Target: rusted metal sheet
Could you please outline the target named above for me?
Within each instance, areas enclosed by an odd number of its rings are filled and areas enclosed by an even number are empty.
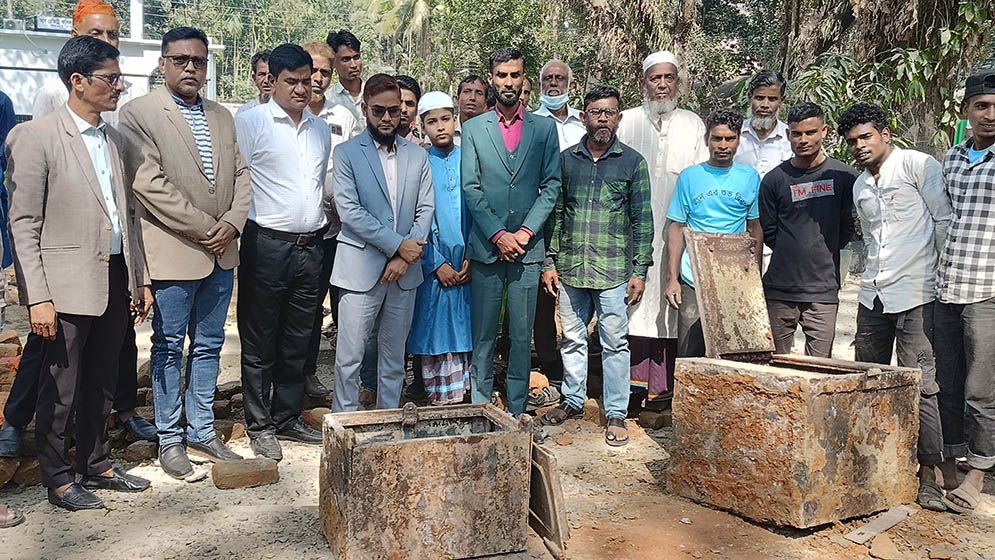
[[[474,557],[520,551],[526,548],[527,533],[532,421],[527,415],[518,420],[490,405],[464,405],[415,409],[412,404],[402,409],[333,414],[326,416],[319,485],[319,513],[324,534],[336,556],[342,560],[371,559],[409,560]]]
[[[569,537],[569,529],[555,455],[535,444],[532,449],[532,471],[529,509],[530,513],[530,526],[543,540],[550,553],[558,560],[566,559],[566,543]]]
[[[696,295],[701,318],[707,357],[762,363],[767,363],[775,350],[757,260],[757,253],[761,249],[750,235],[707,234],[685,230],[684,234],[693,270]]]

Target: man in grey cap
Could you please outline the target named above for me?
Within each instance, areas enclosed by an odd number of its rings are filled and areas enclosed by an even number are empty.
[[[975,135],[948,152],[943,163],[943,173],[954,216],[939,261],[937,280],[938,298],[934,318],[936,364],[940,389],[939,404],[944,440],[944,486],[949,490],[942,502],[957,513],[971,513],[979,503],[986,471],[995,466],[995,311],[995,203],[995,68],[972,74],[967,80],[962,108],[973,129]],[[966,456],[970,469],[962,482],[957,484],[956,457]]]

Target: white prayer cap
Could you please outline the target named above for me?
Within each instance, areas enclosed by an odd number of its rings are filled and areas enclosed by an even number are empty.
[[[420,100],[418,106],[418,115],[420,116],[432,110],[445,108],[454,110],[455,106],[453,100],[449,95],[441,91],[432,91],[423,95]]]
[[[663,50],[655,52],[647,56],[642,63],[642,70],[644,75],[653,66],[663,63],[668,63],[672,64],[677,68],[679,68],[678,60],[675,54],[670,51]]]

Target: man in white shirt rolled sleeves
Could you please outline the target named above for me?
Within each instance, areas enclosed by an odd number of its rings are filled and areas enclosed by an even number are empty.
[[[953,215],[952,207],[945,192],[941,164],[927,154],[892,146],[887,114],[879,107],[859,102],[840,115],[838,130],[856,161],[864,170],[853,185],[854,206],[860,219],[868,250],[867,264],[862,280],[857,317],[855,356],[856,361],[891,364],[893,349],[897,350],[898,366],[921,368],[920,425],[917,454],[920,470],[919,506],[944,512],[942,484],[943,441],[937,396],[939,389],[932,343],[936,272],[939,253],[943,247]]]
[[[323,250],[322,241],[329,225],[323,202],[326,198],[326,175],[331,143],[329,125],[306,109],[311,97],[312,57],[298,45],[285,44],[273,49],[269,61],[273,91],[271,101],[238,115],[236,123],[238,142],[251,173],[252,205],[242,238],[238,293],[238,324],[242,347],[242,376],[246,422],[254,454],[281,461],[283,453],[277,439],[320,445],[323,435],[300,421],[305,385],[304,368],[317,309]]]

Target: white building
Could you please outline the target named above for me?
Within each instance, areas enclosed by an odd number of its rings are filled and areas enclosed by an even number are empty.
[[[30,115],[35,93],[47,80],[58,80],[57,67],[58,54],[69,35],[64,33],[9,29],[0,29],[0,89],[10,97],[19,119]],[[121,37],[119,47],[122,55],[120,61],[122,72],[130,85],[133,98],[150,91],[150,77],[159,64],[160,50],[160,41],[145,39],[141,33],[144,27],[143,0],[131,0],[130,4],[132,37]],[[216,55],[225,47],[212,43],[209,50],[208,77],[202,94],[208,99],[214,100],[216,96]]]

